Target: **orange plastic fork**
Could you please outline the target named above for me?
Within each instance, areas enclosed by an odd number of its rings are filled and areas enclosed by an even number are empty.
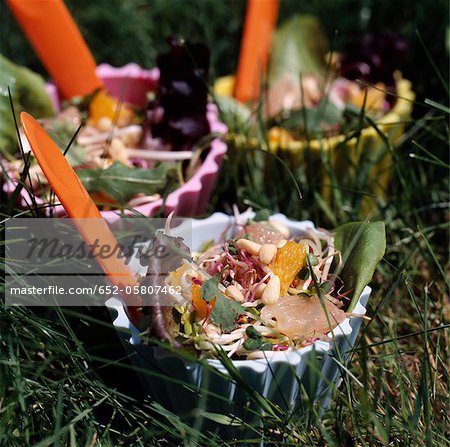
[[[22,112],[20,117],[23,128],[34,155],[49,183],[70,217],[76,219],[75,224],[88,246],[96,243],[97,246],[118,247],[118,242],[100,212],[76,174],[65,158],[63,154],[40,124],[28,113]],[[132,292],[137,284],[134,274],[125,263],[123,257],[116,256],[96,257],[97,261],[107,275],[112,284],[117,286],[125,303],[128,316],[133,324],[138,328],[142,328],[143,320],[143,314],[137,309],[143,304],[140,296],[126,293],[127,286],[131,286]]]
[[[34,49],[48,72],[57,85],[64,97],[87,96],[103,86],[102,82],[96,74],[96,63],[70,13],[62,0],[6,0],[9,6]]]
[[[248,3],[244,28],[238,65],[234,95],[238,101],[243,102],[257,100],[259,95],[261,74],[265,74],[270,53],[273,31],[276,25],[277,18],[278,14],[279,0],[249,0]]]

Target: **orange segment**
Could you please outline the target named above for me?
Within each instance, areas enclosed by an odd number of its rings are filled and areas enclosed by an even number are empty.
[[[204,319],[210,313],[214,306],[217,298],[213,298],[210,302],[208,302],[202,299],[200,294],[201,288],[200,284],[192,283],[192,303],[196,310],[198,315],[199,315],[200,319]]]
[[[290,285],[298,273],[306,264],[306,248],[304,244],[293,242],[295,241],[288,241],[282,248],[278,249],[275,259],[269,267],[271,268],[275,275],[279,276],[281,284],[281,296],[284,296],[287,292]]]
[[[117,121],[118,128],[132,123],[134,116],[133,110],[125,104],[119,105],[119,101],[110,96],[106,91],[102,90],[95,95],[90,104],[89,115],[90,119],[96,124],[101,118],[106,117],[112,120],[116,118],[117,111],[120,105],[120,111]]]

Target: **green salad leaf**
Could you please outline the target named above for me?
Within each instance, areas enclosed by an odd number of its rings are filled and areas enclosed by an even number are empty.
[[[169,189],[174,189],[177,185],[177,177],[176,170],[173,166],[162,163],[152,169],[143,169],[128,166],[116,161],[111,166],[106,169],[81,169],[77,171],[78,176],[86,188],[90,192],[100,192],[104,193],[123,204],[135,195],[139,193],[150,194],[161,193]]]
[[[378,222],[352,222],[340,226],[334,231],[336,249],[341,251],[343,259],[343,268],[340,275],[345,285],[346,290],[354,290],[348,311],[352,311],[364,288],[371,280],[377,265],[384,255],[386,247],[385,224],[380,221]]]
[[[209,302],[216,297],[220,295],[222,295],[222,293],[219,288],[220,278],[218,275],[216,276],[211,278],[205,281],[202,286],[200,293],[201,298],[206,301]]]
[[[326,98],[317,104],[316,108],[308,108],[292,110],[287,113],[283,112],[280,117],[274,118],[269,124],[279,126],[289,131],[294,135],[301,137],[308,133],[312,137],[319,138],[325,136],[327,132],[331,130],[336,126],[341,126],[344,121],[344,111],[340,109]]]
[[[272,51],[272,55],[269,80],[273,82],[288,72],[298,77],[300,73],[307,74],[324,75],[326,71],[326,54],[328,50],[328,45],[326,36],[319,21],[316,17],[308,15],[301,15],[294,17],[287,21],[278,28],[275,33]]]
[[[241,135],[249,136],[251,130],[252,118],[251,110],[243,104],[231,97],[216,95],[215,94],[214,99],[218,107],[221,121],[225,124],[230,132]]]
[[[238,303],[224,296],[219,288],[220,277],[218,275],[205,281],[201,289],[200,295],[202,299],[209,302],[216,297],[216,301],[211,313],[211,319],[213,323],[221,326],[224,331],[230,331],[234,329],[236,320],[239,316],[245,312],[245,308]]]
[[[9,87],[15,112],[18,119],[18,114],[25,110],[36,118],[46,117],[50,117],[55,114],[52,103],[45,89],[45,82],[39,75],[24,67],[16,65],[0,54],[0,113],[1,117],[0,124],[0,153],[12,155],[18,151],[18,147],[17,138],[13,115],[11,109],[8,91]]]

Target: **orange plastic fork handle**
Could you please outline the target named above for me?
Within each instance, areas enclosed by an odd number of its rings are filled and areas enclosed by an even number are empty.
[[[261,75],[265,73],[271,48],[272,35],[277,21],[279,0],[249,0],[248,3],[239,59],[234,95],[237,100],[241,102],[245,102],[258,99]]]
[[[73,169],[69,164],[63,154],[50,137],[44,128],[28,113],[22,112],[20,117],[24,132],[29,142],[34,155],[48,181],[71,218],[76,219],[74,223],[86,243],[91,246],[95,244],[102,247],[115,248],[119,246],[117,240],[95,204]],[[115,251],[115,256],[97,256],[97,261],[107,275],[112,284],[116,286],[126,305],[127,314],[134,325],[139,328],[144,315],[137,309],[142,305],[142,298],[135,293],[136,279],[133,273],[121,257],[117,256]]]
[[[85,96],[102,87],[102,83],[95,71],[96,66],[95,61],[72,17],[62,0],[6,0],[9,6],[41,61],[65,98],[71,98],[75,96]]]

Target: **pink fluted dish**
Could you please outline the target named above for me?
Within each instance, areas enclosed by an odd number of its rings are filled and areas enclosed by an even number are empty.
[[[227,148],[226,143],[219,138],[212,140],[210,151],[200,167],[187,182],[168,195],[164,205],[164,212],[167,216],[172,211],[181,216],[193,216],[203,214],[206,210]],[[112,96],[120,98],[136,106],[141,107],[145,105],[147,93],[156,90],[159,78],[159,69],[146,70],[133,63],[120,67],[114,67],[108,64],[102,64],[97,67],[97,73],[103,81],[106,89]],[[163,204],[163,198],[155,201],[134,207],[133,210],[114,210],[102,211],[103,218],[111,222],[117,220],[122,214],[129,215],[141,214],[145,216],[153,216],[160,210]],[[219,121],[217,107],[213,104],[208,104],[207,115],[212,133],[217,133],[222,136],[227,132],[226,126]],[[56,110],[60,110],[61,101],[56,88],[53,84],[47,84],[47,90]],[[62,206],[56,206],[54,214],[58,216],[66,214]],[[29,196],[24,199],[29,202]],[[40,199],[36,198],[40,204]]]

